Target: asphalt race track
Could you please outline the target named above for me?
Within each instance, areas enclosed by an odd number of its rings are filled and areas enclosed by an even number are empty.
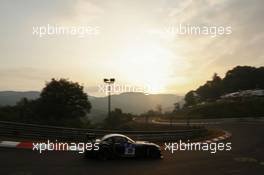
[[[125,175],[138,175],[142,174],[147,175],[153,174],[156,175],[160,174],[199,175],[224,175],[228,174],[233,175],[264,175],[264,122],[233,122],[214,125],[210,125],[210,127],[222,128],[232,133],[232,137],[230,140],[232,143],[232,151],[228,152],[218,152],[214,154],[207,152],[183,151],[179,151],[173,154],[163,150],[164,159],[160,160],[120,160],[108,161],[86,160],[79,154],[75,152],[46,152],[40,155],[39,153],[28,150],[22,150],[9,148],[0,148],[0,175],[58,175],[89,175],[87,174],[96,175],[104,174],[111,175],[116,175],[120,174]]]

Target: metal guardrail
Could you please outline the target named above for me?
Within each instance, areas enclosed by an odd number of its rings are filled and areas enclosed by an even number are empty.
[[[106,134],[111,133],[118,133],[127,135],[137,140],[146,140],[150,141],[163,140],[175,140],[182,139],[191,138],[203,135],[203,134],[207,133],[207,130],[203,128],[199,128],[190,130],[164,131],[132,131],[110,130],[87,129],[71,128],[61,127],[57,127],[42,125],[28,124],[22,123],[10,122],[0,121],[0,136],[4,137],[17,138],[27,139],[42,140],[50,139],[51,140],[61,140],[76,141],[87,140],[87,134],[91,134],[97,137],[100,137]]]

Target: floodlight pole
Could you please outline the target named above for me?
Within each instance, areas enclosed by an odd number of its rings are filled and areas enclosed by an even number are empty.
[[[111,113],[111,83],[112,85],[115,81],[115,79],[114,78],[110,78],[110,79],[105,78],[104,81],[107,85],[108,95],[108,117],[110,117]]]
[[[110,93],[111,89],[110,85],[109,83],[108,90],[108,117],[110,117],[111,111],[111,91]]]

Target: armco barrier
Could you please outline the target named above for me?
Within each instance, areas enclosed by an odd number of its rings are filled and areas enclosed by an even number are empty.
[[[174,140],[190,138],[190,139],[194,137],[201,136],[207,133],[207,130],[203,128],[199,128],[190,130],[164,131],[132,131],[110,130],[83,129],[73,128],[57,127],[42,125],[29,124],[12,122],[8,122],[0,121],[0,137],[17,138],[25,139],[44,140],[48,139],[53,140],[61,140],[76,141],[85,140],[88,133],[89,134],[98,137],[102,136],[108,133],[119,133],[127,135],[137,140],[147,140],[151,141],[160,140]]]

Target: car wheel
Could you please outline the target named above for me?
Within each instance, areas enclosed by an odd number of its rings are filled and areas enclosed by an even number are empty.
[[[160,151],[153,149],[151,149],[150,152],[150,157],[153,158],[157,159],[161,158],[161,156]]]

